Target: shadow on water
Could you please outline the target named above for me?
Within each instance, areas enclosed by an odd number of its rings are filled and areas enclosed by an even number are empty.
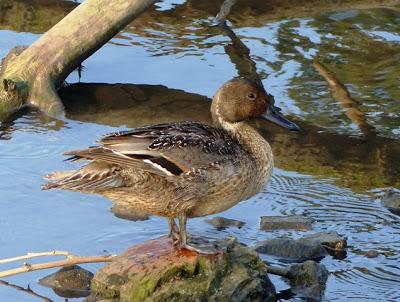
[[[64,151],[89,146],[102,135],[117,129],[178,120],[193,120],[210,123],[210,97],[221,82],[238,74],[251,76],[257,69],[268,92],[274,95],[278,106],[304,130],[298,134],[289,133],[260,119],[254,124],[272,145],[277,168],[270,184],[262,193],[220,215],[246,221],[244,228],[216,231],[201,219],[192,219],[190,227],[193,233],[214,237],[233,235],[251,246],[256,241],[277,236],[301,237],[305,233],[284,231],[264,232],[258,229],[259,215],[280,215],[303,214],[317,220],[311,233],[319,231],[336,231],[348,238],[349,247],[347,257],[340,260],[327,257],[322,260],[331,273],[326,292],[327,301],[355,301],[378,300],[385,296],[389,302],[399,300],[400,218],[387,211],[371,193],[388,186],[400,187],[400,115],[398,74],[400,58],[400,1],[302,1],[240,1],[229,17],[234,31],[245,47],[219,29],[206,26],[218,11],[222,1],[168,1],[160,3],[145,13],[84,64],[83,81],[149,83],[153,85],[135,84],[78,83],[66,86],[60,92],[67,109],[66,120],[62,122],[47,118],[36,112],[27,110],[2,123],[0,129],[0,163],[5,176],[0,183],[0,203],[6,214],[0,217],[0,258],[24,253],[30,248],[37,250],[60,248],[80,254],[100,254],[105,248],[116,254],[130,245],[165,234],[166,225],[163,220],[133,212],[122,204],[111,209],[116,216],[138,222],[134,223],[115,218],[106,211],[111,205],[97,196],[53,191],[44,193],[40,191],[41,177],[51,171],[78,168],[62,161]],[[76,6],[77,2],[53,0],[0,0],[0,50],[3,55],[13,45],[10,40],[17,37],[22,44],[30,44],[39,33],[44,32]],[[15,278],[17,283],[28,283],[43,276],[40,272]],[[0,300],[14,301],[20,298],[1,287]],[[364,256],[370,250],[378,251],[378,257],[371,259]],[[275,278],[279,291],[288,287]],[[271,262],[279,265],[279,259],[267,258]],[[314,64],[318,56],[322,69]],[[286,295],[287,299],[297,301],[295,296]],[[184,64],[191,68],[180,69]]]

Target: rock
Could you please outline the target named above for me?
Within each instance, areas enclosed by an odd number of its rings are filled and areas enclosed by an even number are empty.
[[[62,297],[70,298],[87,297],[90,293],[91,280],[93,279],[93,273],[90,272],[77,265],[72,265],[74,266],[65,267],[52,274],[45,277],[39,280],[39,284],[48,287],[52,288],[56,294]]]
[[[375,258],[379,256],[380,255],[378,251],[374,250],[369,250],[371,251],[367,251],[364,255],[366,256],[364,257],[371,258]]]
[[[336,232],[321,232],[310,235],[307,235],[298,240],[314,245],[314,244],[318,244],[322,246],[326,249],[328,253],[336,258],[340,259],[344,259],[346,257],[347,239],[341,236]]]
[[[260,216],[260,230],[267,230],[288,229],[292,229],[304,231],[312,229],[312,224],[315,220],[314,219],[299,215],[294,215],[290,216]]]
[[[256,244],[254,248],[258,252],[276,256],[297,262],[301,262],[307,260],[314,260],[323,258],[328,253],[338,258],[343,259],[346,255],[346,251],[345,249],[347,245],[346,238],[341,237],[335,232],[320,232],[314,234],[305,236],[296,240],[288,238],[276,238],[263,241]]]
[[[218,230],[223,230],[227,228],[228,227],[236,227],[240,229],[241,228],[245,225],[245,222],[233,219],[226,218],[222,217],[214,217],[210,219],[207,219],[204,221],[212,225]]]
[[[101,269],[95,276],[92,283],[92,293],[101,299],[115,299],[122,302],[127,301],[227,301],[275,301],[276,297],[275,289],[267,274],[267,267],[254,251],[242,245],[235,240],[218,242],[219,246],[225,245],[225,249],[216,255],[202,255],[186,250],[179,250],[174,247],[168,237],[162,237],[130,248],[108,265]]]
[[[257,243],[254,248],[257,252],[276,256],[297,262],[314,259],[315,260],[323,258],[327,254],[325,249],[319,244],[311,242],[304,242],[299,239],[296,240],[288,238],[274,238]]]
[[[381,201],[382,203],[388,210],[397,215],[400,215],[400,192],[396,190],[392,189],[390,189],[385,192],[385,194],[381,197]]]
[[[320,301],[323,297],[326,286],[326,282],[328,278],[328,271],[325,266],[314,261],[307,261],[301,264],[294,264],[290,266],[289,271],[291,289],[297,296]]]

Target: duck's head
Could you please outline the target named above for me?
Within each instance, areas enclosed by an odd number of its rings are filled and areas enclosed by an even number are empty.
[[[211,110],[213,121],[218,125],[224,126],[227,123],[233,124],[258,117],[261,117],[289,130],[296,131],[301,129],[294,123],[283,117],[274,105],[274,101],[273,97],[266,93],[263,87],[248,79],[244,78],[236,78],[227,82],[218,90],[213,99]]]

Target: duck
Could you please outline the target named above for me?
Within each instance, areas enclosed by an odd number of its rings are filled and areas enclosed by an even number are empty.
[[[272,150],[269,144],[249,122],[260,117],[294,132],[300,129],[295,123],[285,118],[275,106],[273,96],[267,93],[261,84],[246,78],[235,78],[223,84],[214,95],[211,105],[211,114],[213,126],[194,121],[185,121],[145,126],[129,130],[112,133],[101,138],[97,145],[84,149],[65,152],[71,161],[86,160],[88,163],[77,170],[51,173],[46,178],[48,182],[41,187],[45,190],[52,189],[63,189],[88,193],[100,194],[115,203],[122,202],[138,212],[164,217],[168,219],[169,235],[176,247],[206,254],[216,252],[212,248],[189,237],[186,228],[188,218],[201,217],[224,211],[260,192],[270,180],[274,164]]]

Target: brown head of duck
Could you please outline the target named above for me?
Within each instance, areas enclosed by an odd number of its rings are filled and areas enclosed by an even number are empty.
[[[259,117],[263,118],[282,127],[292,131],[299,131],[300,129],[296,124],[283,117],[274,105],[274,99],[272,95],[268,94],[260,84],[246,78],[236,78],[227,82],[218,90],[213,99],[211,107],[211,113],[213,121],[215,125],[224,128],[227,126],[229,128],[228,124],[233,124],[253,119]]]

